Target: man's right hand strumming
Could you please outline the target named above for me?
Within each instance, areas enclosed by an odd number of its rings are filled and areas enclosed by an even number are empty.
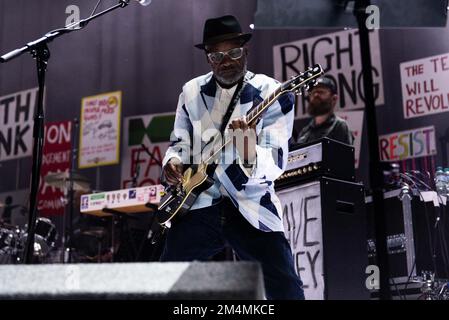
[[[176,158],[171,158],[163,168],[163,172],[166,182],[171,185],[175,185],[179,184],[182,180],[183,174],[183,164]]]

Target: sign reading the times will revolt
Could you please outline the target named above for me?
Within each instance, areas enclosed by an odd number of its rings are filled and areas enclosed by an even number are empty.
[[[160,164],[162,161],[166,151],[170,144],[170,135],[173,130],[175,113],[163,113],[161,114],[134,116],[125,118],[124,127],[123,151],[122,149],[121,187],[125,189],[132,187],[134,178],[137,186],[155,185],[160,184],[161,168]],[[151,155],[145,150],[142,144],[147,148]]]
[[[424,116],[449,111],[449,54],[444,54],[406,62],[400,64],[403,104],[404,118],[411,118]]]
[[[379,140],[380,156],[382,161],[395,161],[421,157],[435,155],[437,152],[436,147],[435,130],[434,126],[429,126],[389,134],[380,136]]]
[[[364,99],[362,69],[358,32],[357,30],[348,30],[319,36],[273,46],[274,74],[276,79],[283,82],[317,63],[323,67],[326,76],[334,80],[337,85],[340,100],[336,108],[344,111],[363,108],[365,104]],[[377,31],[371,31],[370,36],[374,96],[376,105],[384,105],[384,99],[382,69],[379,42],[379,35]],[[296,118],[306,118],[307,103],[305,95],[297,97]]]
[[[79,168],[86,168],[104,165],[115,164],[119,162],[119,155],[121,100],[121,91],[113,92],[85,98],[82,101],[80,133],[79,162]]]
[[[38,89],[34,88],[0,97],[0,161],[15,159],[23,157],[31,156],[33,142],[33,120],[37,98]]]

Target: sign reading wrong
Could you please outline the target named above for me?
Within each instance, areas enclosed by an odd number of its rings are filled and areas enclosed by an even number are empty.
[[[323,67],[326,76],[332,79],[336,83],[340,100],[337,106],[337,110],[345,111],[364,108],[364,99],[362,69],[358,32],[357,30],[349,30],[319,36],[273,46],[274,73],[276,80],[284,81],[317,63]],[[374,96],[376,105],[384,105],[384,100],[382,69],[379,42],[379,35],[377,31],[371,31],[370,36]],[[307,97],[303,95],[296,98],[296,118],[307,118]]]

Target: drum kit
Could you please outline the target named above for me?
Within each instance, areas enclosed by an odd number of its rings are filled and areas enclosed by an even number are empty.
[[[22,262],[25,245],[28,237],[26,225],[25,228],[4,223],[0,225],[0,264],[16,264]],[[36,262],[45,263],[50,252],[55,246],[57,235],[56,227],[50,219],[39,217],[36,222],[36,229],[34,247],[34,257]]]
[[[67,262],[65,256],[65,251],[74,249],[78,252],[77,256],[79,260],[84,261],[84,256],[88,256],[89,259],[96,259],[87,248],[93,246],[91,242],[97,239],[100,234],[100,230],[89,228],[85,230],[78,230],[75,236],[71,230],[71,221],[67,221],[65,213],[62,233],[62,249],[57,248],[59,237],[55,223],[48,218],[42,217],[38,217],[36,222],[33,257],[33,263],[62,263]],[[3,222],[0,221],[0,264],[18,264],[23,263],[24,257],[24,253],[28,237],[27,226],[22,227],[9,223],[9,221]],[[61,189],[64,194],[64,201],[66,205],[70,202],[68,196],[70,190],[74,190],[74,192],[87,192],[91,189],[88,179],[76,173],[61,172],[47,175],[43,180],[49,185]],[[72,233],[73,239],[70,239],[70,235],[66,234],[66,223],[70,224],[69,232]],[[8,205],[4,203],[0,202],[0,209],[6,209]],[[99,251],[105,251],[100,246]],[[57,253],[58,249],[63,252]],[[86,252],[89,251],[89,256]]]

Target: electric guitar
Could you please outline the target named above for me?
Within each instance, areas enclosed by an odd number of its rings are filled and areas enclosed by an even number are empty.
[[[187,213],[193,205],[198,196],[214,184],[213,175],[216,166],[215,162],[221,151],[233,139],[229,139],[216,148],[206,160],[199,164],[192,165],[185,170],[183,175],[182,182],[167,189],[165,194],[162,198],[156,214],[158,222],[164,229],[170,227],[173,220]],[[300,94],[302,89],[314,83],[315,79],[324,73],[322,67],[317,64],[306,71],[295,76],[280,85],[272,94],[259,104],[246,113],[246,118],[249,125],[256,123],[266,109],[270,107],[275,102],[284,94],[292,92]]]

